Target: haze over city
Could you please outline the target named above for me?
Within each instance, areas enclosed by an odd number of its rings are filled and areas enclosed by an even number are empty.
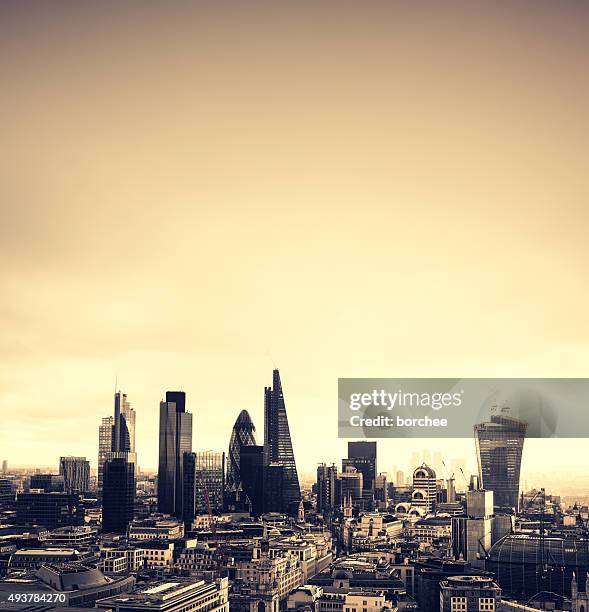
[[[296,457],[303,472],[312,472],[317,461],[341,458],[345,442],[335,439],[338,376],[585,376],[588,362],[587,223],[587,3],[534,2],[534,11],[451,2],[445,10],[383,2],[331,3],[203,3],[102,2],[89,8],[73,2],[17,2],[0,7],[0,63],[5,80],[0,109],[3,131],[0,173],[1,367],[0,372],[1,454],[14,465],[55,465],[61,453],[84,455],[95,463],[98,423],[111,409],[116,377],[137,411],[137,447],[140,466],[156,468],[158,403],[167,389],[184,389],[195,420],[194,447],[225,449],[236,414],[248,408],[259,431],[262,426],[262,391],[275,364],[282,371]],[[586,452],[583,441],[526,441],[523,468],[549,473]],[[409,462],[402,443],[381,443],[378,462],[384,471]],[[440,446],[439,451],[475,462],[472,439]]]

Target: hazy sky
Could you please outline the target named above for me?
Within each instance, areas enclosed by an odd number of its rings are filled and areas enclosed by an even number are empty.
[[[195,420],[194,448],[226,449],[233,421],[244,407],[250,411],[261,440],[263,390],[275,365],[281,368],[297,463],[302,471],[313,469],[318,460],[339,460],[346,445],[336,439],[337,376],[586,376],[589,363],[588,226],[589,3],[583,2],[310,2],[32,2],[17,0],[0,3],[0,456],[13,464],[56,464],[60,454],[86,454],[95,466],[99,418],[111,413],[115,376],[137,411],[139,463],[146,468],[156,466],[158,406],[166,389],[185,389]],[[586,456],[586,440],[528,444],[525,465],[539,468],[570,463],[572,451]],[[386,440],[380,446],[380,469],[408,463],[409,446]],[[423,446],[474,460],[473,442]]]

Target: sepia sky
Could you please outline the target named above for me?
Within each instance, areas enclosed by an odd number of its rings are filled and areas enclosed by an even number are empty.
[[[579,0],[496,3],[363,1],[203,2],[38,2],[15,0],[0,3],[0,456],[13,464],[56,465],[60,454],[88,455],[95,467],[99,418],[111,413],[115,376],[137,411],[139,464],[148,469],[157,466],[157,409],[166,389],[185,389],[195,420],[194,448],[226,450],[235,417],[246,407],[263,438],[263,389],[276,365],[281,371],[299,470],[311,471],[319,460],[340,460],[346,443],[337,440],[337,377],[587,376],[589,361],[589,205],[589,69],[588,4]],[[532,441],[526,448],[524,467],[541,470],[571,464],[572,453],[586,453],[586,441]],[[388,439],[379,446],[379,469],[407,468],[411,446]],[[422,446],[474,462],[474,444],[469,440]]]

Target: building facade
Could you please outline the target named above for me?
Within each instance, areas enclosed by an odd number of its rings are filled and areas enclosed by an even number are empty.
[[[276,462],[283,466],[283,502],[285,509],[296,509],[300,498],[300,489],[298,476],[292,444],[288,420],[279,371],[276,368],[273,372],[273,382],[272,387],[266,387],[264,391],[264,462],[266,466]]]
[[[527,424],[523,421],[509,416],[509,410],[504,408],[501,413],[492,415],[489,422],[478,424],[474,427],[479,476],[481,487],[494,493],[494,505],[499,508],[517,508],[518,504],[521,463],[524,442]]]
[[[184,512],[183,503],[183,454],[192,452],[192,414],[186,412],[186,397],[184,392],[178,391],[168,392],[166,394],[166,400],[160,403],[159,442],[158,489],[158,508],[160,512],[174,515],[181,518]]]
[[[59,473],[64,479],[64,488],[67,493],[84,492],[89,491],[90,485],[90,464],[85,457],[69,457],[60,457],[60,462]]]
[[[135,465],[129,462],[124,458],[115,458],[106,460],[104,465],[103,482],[103,501],[102,528],[103,532],[126,534],[129,524],[133,520],[135,501]]]

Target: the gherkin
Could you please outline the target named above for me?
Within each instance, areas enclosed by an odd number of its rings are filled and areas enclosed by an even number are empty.
[[[227,491],[236,492],[242,491],[242,485],[240,469],[240,465],[241,449],[245,446],[252,446],[256,444],[254,435],[255,427],[247,410],[242,410],[234,424],[230,440],[229,449],[229,458],[227,476]]]

